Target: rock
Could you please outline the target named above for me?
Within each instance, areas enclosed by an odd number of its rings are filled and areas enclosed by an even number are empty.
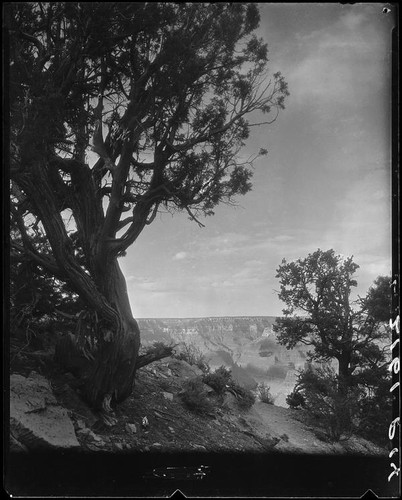
[[[79,429],[77,432],[78,435],[87,437],[91,439],[92,441],[101,442],[102,440],[102,438],[96,434],[90,429],[86,427],[82,429]]]
[[[142,419],[142,424],[141,424],[144,430],[148,429],[149,425],[149,422],[147,417],[145,415]]]
[[[168,392],[163,392],[163,397],[166,399],[173,401],[173,394]]]
[[[133,423],[127,423],[126,426],[126,430],[129,432],[134,434],[137,433],[137,428],[135,424]]]
[[[195,376],[201,376],[203,372],[197,367],[190,364],[183,360],[172,359],[168,364],[169,368],[174,375],[186,379],[191,378]]]
[[[17,452],[22,452],[26,453],[29,451],[28,448],[21,443],[11,435],[10,438],[10,452],[14,453]]]
[[[117,449],[122,450],[123,450],[123,444],[119,442],[115,442],[117,443],[114,443],[114,445]]]
[[[175,431],[172,427],[168,426],[168,428],[171,433],[175,433]]]
[[[85,424],[81,419],[77,419],[79,420],[75,420],[77,421],[75,422],[78,430],[83,429],[87,426]]]
[[[162,446],[162,444],[158,442],[153,443],[151,446],[157,448],[163,447]]]
[[[191,445],[191,446],[196,449],[202,450],[203,451],[207,451],[206,447],[202,445],[194,444]]]
[[[74,449],[80,446],[75,434],[73,423],[68,414],[66,409],[59,406],[47,379],[33,371],[28,378],[16,373],[10,376],[10,430],[15,439],[30,450],[45,449]]]
[[[237,407],[237,400],[235,396],[231,393],[228,392],[224,394],[223,405],[227,408],[233,410],[235,410]]]
[[[104,442],[100,443],[92,443],[94,442],[86,444],[86,448],[92,451],[99,451],[103,449],[105,444]]]

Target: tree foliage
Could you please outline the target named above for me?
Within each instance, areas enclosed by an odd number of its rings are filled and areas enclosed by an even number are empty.
[[[335,358],[339,363],[339,374],[347,378],[358,368],[362,369],[363,363],[373,365],[383,363],[383,353],[378,341],[387,339],[387,333],[383,326],[384,318],[389,318],[391,291],[389,277],[379,277],[364,299],[352,300],[351,294],[357,283],[353,276],[358,268],[351,257],[343,258],[331,250],[326,251],[318,250],[304,258],[289,263],[284,260],[277,270],[280,286],[279,298],[286,304],[287,308],[283,310],[284,317],[277,319],[275,327],[280,342],[288,348],[292,348],[301,343],[313,346],[309,358],[318,361],[327,361]]]
[[[256,5],[227,4],[89,3],[56,3],[17,3],[12,5],[9,15],[11,66],[10,85],[13,148],[11,173],[13,181],[24,192],[19,195],[19,211],[34,207],[20,206],[24,196],[29,198],[28,180],[35,158],[40,162],[42,179],[58,195],[51,212],[71,211],[77,227],[75,236],[63,237],[82,252],[82,265],[91,270],[89,244],[100,245],[113,256],[122,253],[134,242],[144,227],[152,221],[159,210],[185,210],[193,220],[200,214],[212,214],[215,206],[221,201],[231,202],[236,195],[246,193],[250,188],[250,161],[240,162],[238,154],[249,134],[250,124],[246,117],[257,110],[270,116],[265,122],[273,121],[284,104],[287,87],[280,73],[267,78],[267,46],[252,34],[260,21]],[[85,163],[90,144],[99,159],[92,169]],[[42,213],[35,213],[49,232]]]

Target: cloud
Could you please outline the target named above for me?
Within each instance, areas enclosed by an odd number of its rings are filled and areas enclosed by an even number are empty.
[[[188,257],[188,253],[184,251],[182,251],[177,253],[173,256],[173,260],[182,260],[187,258]]]
[[[294,240],[294,237],[289,235],[279,235],[272,238],[273,243],[274,242],[286,242]]]
[[[346,105],[353,106],[365,100],[370,92],[382,86],[385,82],[384,74],[387,68],[388,41],[379,28],[379,23],[370,22],[370,17],[364,9],[347,9],[333,24],[323,29],[317,30],[307,34],[296,34],[296,44],[292,44],[293,54],[287,54],[287,58],[283,72],[286,76],[291,92],[290,101],[292,105],[299,104],[317,107],[317,113],[322,115],[323,111],[322,105],[326,108],[331,107],[335,104],[338,108]]]

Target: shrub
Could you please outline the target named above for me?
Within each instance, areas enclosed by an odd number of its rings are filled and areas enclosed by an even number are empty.
[[[213,409],[213,405],[208,398],[202,381],[200,377],[192,379],[185,382],[183,389],[180,394],[181,399],[190,410],[200,414],[205,414],[210,413]]]
[[[232,380],[230,383],[228,390],[230,392],[236,397],[237,403],[240,408],[244,410],[247,410],[251,408],[255,402],[256,397],[252,391],[241,386],[239,384]]]
[[[223,394],[226,390],[231,381],[231,371],[223,366],[221,366],[214,372],[205,374],[203,378],[204,383],[208,385],[214,389],[218,394]]]
[[[328,367],[324,367],[316,369],[308,369],[300,373],[296,388],[296,392],[301,391],[305,402],[305,408],[315,417],[319,420],[328,436],[331,441],[339,441],[342,437],[349,438],[354,429],[353,420],[359,411],[359,401],[360,391],[356,388],[349,388],[347,393],[341,393],[339,387],[338,378],[332,368]]]
[[[360,413],[358,417],[358,433],[367,439],[375,442],[385,447],[389,442],[388,433],[384,431],[392,420],[392,395],[389,390],[392,383],[391,375],[387,372],[384,374],[379,373],[376,382],[377,386],[369,392],[364,394],[360,403]]]
[[[244,410],[247,410],[251,408],[255,402],[255,395],[251,391],[240,386],[236,384],[235,388],[237,395],[237,402],[240,408]]]
[[[209,373],[210,368],[207,362],[206,358],[200,349],[195,346],[191,344],[186,344],[184,343],[181,348],[179,352],[175,354],[175,357],[180,360],[184,360],[191,365],[194,365],[201,369],[205,373]]]
[[[257,394],[261,402],[268,404],[274,404],[274,398],[270,392],[270,387],[268,386],[264,383],[260,383],[257,387]]]
[[[295,390],[287,396],[286,401],[286,402],[290,408],[294,409],[302,407],[306,406],[305,405],[305,399],[302,393],[297,390]]]

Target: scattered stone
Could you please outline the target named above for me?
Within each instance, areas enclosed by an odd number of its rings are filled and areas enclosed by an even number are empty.
[[[75,422],[78,430],[84,429],[86,426],[83,420],[79,419],[78,418]]]
[[[202,450],[203,451],[207,451],[206,447],[202,445],[194,444],[191,445],[191,446],[196,449]]]
[[[149,452],[150,451],[150,447],[149,446],[145,446],[144,448],[144,452],[145,451]]]
[[[11,435],[10,438],[10,449],[9,447],[10,452],[22,452],[26,453],[29,451],[28,448],[21,443]]]
[[[166,399],[173,401],[173,394],[168,392],[163,392],[163,397]]]
[[[47,378],[32,371],[29,377],[25,377],[19,374],[12,374],[10,378],[10,430],[14,438],[30,450],[43,449],[55,449],[62,448],[67,449],[76,448],[80,446],[75,434],[73,422],[68,415],[67,410],[59,406]]]
[[[147,417],[145,415],[142,419],[142,425],[143,429],[148,429],[149,425],[149,422]]]
[[[88,443],[86,444],[86,448],[92,451],[99,451],[105,448],[105,443],[104,442],[100,443],[95,443],[91,442],[93,443]]]
[[[126,430],[129,432],[134,434],[137,433],[137,428],[135,424],[133,423],[127,423],[126,426]]]
[[[123,444],[119,442],[115,442],[114,445],[114,446],[120,450],[123,450]]]
[[[101,442],[102,440],[102,438],[96,434],[90,429],[86,427],[82,429],[79,429],[77,432],[78,435],[87,437],[91,439],[92,441]]]
[[[157,448],[162,447],[162,444],[158,442],[156,442],[151,445],[151,446]]]
[[[168,428],[171,433],[175,433],[175,431],[172,427],[168,426]]]

